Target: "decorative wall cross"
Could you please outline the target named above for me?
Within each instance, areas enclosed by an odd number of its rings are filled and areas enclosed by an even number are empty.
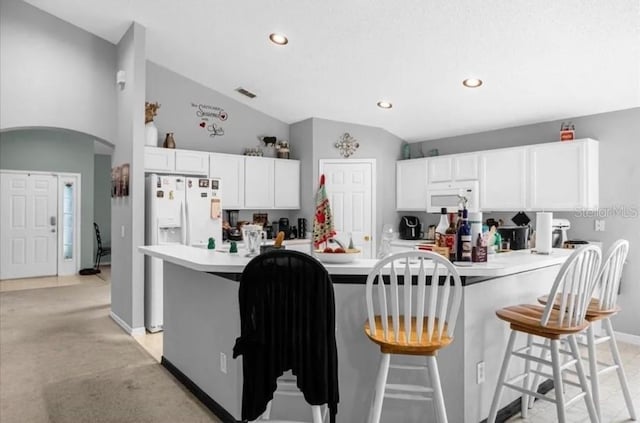
[[[341,155],[345,158],[347,158],[353,154],[358,149],[359,145],[358,141],[354,138],[348,133],[344,133],[335,144],[335,146],[339,151]]]

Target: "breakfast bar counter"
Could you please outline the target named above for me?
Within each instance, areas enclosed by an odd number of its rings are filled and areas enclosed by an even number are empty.
[[[164,260],[164,315],[163,364],[225,422],[240,421],[242,382],[242,359],[232,360],[232,348],[240,332],[240,317],[238,305],[239,276],[249,260],[242,252],[238,255],[180,245],[138,247],[141,253]],[[487,417],[508,336],[508,326],[495,317],[495,310],[508,305],[536,302],[537,296],[548,293],[561,265],[572,251],[559,249],[546,256],[533,254],[527,250],[492,255],[487,263],[457,267],[464,283],[462,302],[454,342],[437,356],[448,417],[451,422],[479,422]],[[377,260],[357,259],[349,264],[324,264],[334,281],[340,395],[337,422],[366,422],[380,356],[378,347],[368,340],[363,330],[366,314],[363,283]],[[434,421],[431,403],[386,399],[383,408],[382,421]],[[296,397],[279,397],[274,404],[273,417],[309,420],[309,410],[304,401]],[[427,376],[417,373],[403,378],[405,383],[419,382]],[[504,392],[502,407],[516,399],[516,393]],[[478,378],[477,370],[479,362],[484,364],[484,381]],[[516,360],[511,367],[514,373],[522,370]],[[407,364],[420,358],[406,357]]]

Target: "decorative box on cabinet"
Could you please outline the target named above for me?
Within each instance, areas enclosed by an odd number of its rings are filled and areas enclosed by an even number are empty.
[[[222,205],[223,209],[244,209],[245,172],[245,157],[241,155],[237,155],[217,153],[211,153],[209,157],[209,177],[221,177],[221,191]]]
[[[527,147],[522,147],[483,151],[479,154],[480,162],[480,172],[479,176],[480,188],[480,208],[484,211],[514,211],[525,210],[527,206]]]
[[[145,172],[159,172],[170,173],[174,172],[175,166],[175,150],[149,146],[145,146],[144,161]]]
[[[404,160],[396,162],[396,209],[410,211],[426,211],[426,206],[427,194],[426,190],[427,186],[428,170],[426,157],[419,159]]]
[[[582,139],[573,141],[549,143],[529,146],[529,162],[530,174],[529,205],[532,210],[573,211],[580,208],[593,209],[598,207],[599,199],[599,147],[597,141],[590,139]]]

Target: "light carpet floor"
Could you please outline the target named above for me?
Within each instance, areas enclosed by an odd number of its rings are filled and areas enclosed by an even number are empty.
[[[14,423],[143,422],[220,422],[213,414],[188,392],[134,340],[120,329],[108,316],[110,308],[110,285],[97,277],[87,277],[87,281],[77,285],[6,292],[0,293],[0,423]]]

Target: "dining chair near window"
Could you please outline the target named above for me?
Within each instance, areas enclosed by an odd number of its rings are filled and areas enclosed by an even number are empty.
[[[94,268],[96,271],[96,273],[101,273],[99,268],[101,261],[102,256],[111,256],[111,248],[107,246],[107,247],[103,246],[100,231],[98,224],[95,221],[93,224],[94,226],[97,244],[97,248],[96,253],[94,264]]]
[[[369,422],[374,423],[380,422],[384,398],[409,399],[422,401],[431,399],[434,405],[438,423],[447,423],[447,416],[436,356],[439,351],[451,344],[462,297],[462,283],[458,272],[450,261],[438,254],[424,251],[399,252],[380,260],[369,273],[366,283],[365,292],[368,317],[364,330],[370,340],[379,346],[381,355]],[[409,372],[427,372],[432,386],[402,383],[388,383],[388,375],[391,368],[401,377]],[[391,356],[422,356],[424,362],[413,365],[391,363]]]

